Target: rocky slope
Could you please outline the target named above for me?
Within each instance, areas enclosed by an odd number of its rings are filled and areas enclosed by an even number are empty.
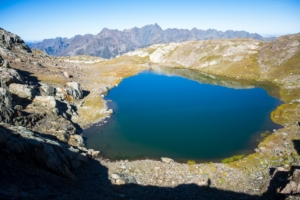
[[[56,174],[73,179],[76,176],[71,172],[87,161],[89,156],[91,157],[96,156],[99,152],[84,148],[83,138],[79,133],[77,127],[72,121],[72,116],[76,115],[76,106],[83,97],[83,92],[78,82],[68,82],[65,86],[42,83],[27,76],[26,72],[12,68],[15,64],[26,63],[27,67],[37,70],[43,71],[44,66],[38,62],[33,61],[36,54],[32,53],[29,47],[16,35],[1,29],[0,30],[0,53],[0,78],[1,82],[0,93],[0,151],[1,169],[3,177],[7,176],[5,165],[17,161],[33,168],[37,168],[46,169]],[[13,187],[10,183],[6,185],[7,189],[4,191],[3,184],[8,183],[3,179],[1,179],[1,193],[6,193]]]
[[[145,47],[155,44],[161,43],[180,42],[196,40],[205,40],[221,38],[251,38],[261,40],[271,40],[275,38],[265,38],[255,33],[250,33],[243,31],[235,31],[229,30],[224,32],[215,30],[216,29],[201,30],[194,28],[190,30],[184,29],[175,29],[177,28],[163,30],[156,24],[152,25],[149,25],[139,28],[126,29],[122,31],[116,30],[112,30],[105,28],[97,35],[88,34],[84,35],[77,35],[71,39],[65,38],[46,39],[38,43],[29,44],[30,48],[35,49],[39,49],[50,55],[60,56],[75,55],[84,55],[99,56],[103,58],[112,58],[118,55],[121,55],[127,52],[132,51],[138,48]]]
[[[0,71],[1,81],[0,100],[1,104],[0,145],[0,189],[1,199],[39,199],[43,198],[60,199],[195,199],[270,199],[281,198],[298,199],[299,187],[298,169],[300,165],[299,146],[300,136],[299,117],[299,78],[300,74],[299,69],[299,34],[283,36],[272,42],[265,42],[249,39],[223,39],[207,41],[195,41],[155,45],[134,51],[110,60],[87,56],[65,57],[53,57],[38,51],[30,51],[23,42],[12,42],[10,46],[5,42],[0,43]],[[217,163],[177,163],[170,159],[164,158],[160,161],[148,160],[129,161],[123,160],[113,162],[97,156],[99,152],[86,149],[80,133],[81,129],[110,115],[112,111],[107,109],[101,95],[127,77],[148,69],[158,70],[172,74],[178,74],[197,80],[231,87],[250,86],[263,86],[270,93],[286,102],[272,113],[272,119],[284,127],[271,134],[265,134],[254,153],[236,161],[227,164]],[[179,68],[195,70],[204,76],[182,73]],[[16,38],[17,36],[3,30],[2,37]]]

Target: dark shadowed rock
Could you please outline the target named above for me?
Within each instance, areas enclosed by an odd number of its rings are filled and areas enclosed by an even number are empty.
[[[35,114],[31,114],[27,116],[21,116],[13,118],[13,124],[16,126],[21,126],[30,128],[34,126],[36,122],[37,122],[42,119],[45,115],[41,114],[33,113]]]
[[[5,88],[0,88],[0,122],[12,123],[11,122],[11,120],[14,113],[14,111],[12,107],[12,98],[8,90],[4,89]]]
[[[55,173],[62,175],[69,178],[74,178],[74,174],[70,171],[77,168],[83,163],[87,162],[87,158],[86,154],[82,151],[71,146],[63,144],[54,140],[50,139],[34,133],[21,126],[10,126],[6,124],[3,124],[0,127],[0,150],[1,154],[9,158],[18,157],[22,160],[24,160],[27,162],[34,162],[42,166],[44,166]],[[2,126],[4,125],[8,128]]]
[[[4,60],[0,54],[0,65],[1,67],[4,63]]]

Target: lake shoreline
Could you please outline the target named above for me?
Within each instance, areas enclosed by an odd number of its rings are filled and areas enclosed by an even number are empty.
[[[240,99],[239,101],[241,101],[245,103],[247,102],[247,105],[244,105],[243,108],[250,106],[252,107],[251,102],[245,99],[243,100],[241,98],[235,97],[235,95],[243,94],[242,96],[244,96],[244,93],[251,93],[251,98],[260,99],[258,103],[258,106],[263,99],[269,99],[271,97],[265,98],[265,97],[255,97],[253,95],[257,95],[260,94],[261,92],[257,93],[258,91],[261,91],[257,89],[254,90],[232,90],[232,89],[228,89],[228,86],[230,86],[224,82],[224,80],[221,79],[220,82],[222,82],[225,85],[225,87],[214,87],[210,86],[209,82],[207,82],[208,84],[203,84],[203,82],[201,78],[199,79],[199,76],[197,75],[196,71],[185,71],[190,73],[196,73],[194,76],[198,77],[199,80],[196,80],[198,82],[201,84],[195,83],[195,80],[191,79],[192,81],[182,78],[182,75],[179,75],[179,74],[174,76],[174,75],[171,75],[172,77],[170,80],[169,75],[167,79],[166,75],[163,74],[163,76],[159,75],[156,72],[152,72],[152,70],[150,72],[144,71],[140,74],[133,77],[128,78],[124,83],[121,83],[121,85],[118,88],[115,88],[115,90],[113,90],[113,93],[110,93],[111,97],[108,98],[112,98],[112,94],[115,94],[117,91],[123,91],[123,90],[130,91],[130,92],[126,92],[127,97],[126,97],[126,101],[133,102],[135,99],[129,100],[130,96],[136,97],[137,95],[143,96],[144,100],[141,99],[139,101],[142,101],[141,108],[138,109],[139,110],[148,108],[147,109],[150,109],[149,111],[143,111],[146,112],[147,114],[146,116],[148,116],[151,112],[151,110],[160,110],[160,112],[164,112],[164,109],[166,109],[168,106],[171,106],[169,101],[167,102],[168,105],[165,105],[162,108],[159,108],[160,104],[162,104],[163,99],[159,100],[159,105],[156,105],[156,101],[151,100],[151,104],[148,105],[148,103],[145,101],[151,97],[146,97],[146,95],[155,96],[159,95],[162,96],[160,94],[153,94],[148,92],[148,91],[155,91],[155,93],[157,93],[159,90],[163,90],[162,93],[164,93],[165,96],[167,92],[160,88],[165,88],[167,86],[159,87],[162,86],[162,84],[165,85],[165,84],[170,85],[170,87],[180,88],[180,87],[189,88],[193,87],[192,91],[188,92],[186,91],[186,95],[184,95],[184,97],[181,98],[189,99],[189,97],[185,96],[190,94],[191,96],[192,92],[198,94],[199,92],[196,92],[197,90],[204,87],[210,87],[207,89],[210,94],[219,95],[220,92],[224,90],[224,91],[230,91],[230,96],[234,95],[232,102],[233,105],[237,98]],[[88,143],[86,143],[91,145],[87,145],[88,148],[93,148],[94,149],[100,150],[101,152],[115,151],[114,148],[117,148],[120,153],[120,158],[113,158],[111,156],[114,156],[109,154],[106,154],[105,158],[109,158],[113,160],[123,159],[130,159],[130,160],[143,159],[143,158],[154,158],[154,159],[158,159],[162,156],[172,157],[174,160],[177,160],[182,163],[184,159],[185,162],[190,159],[191,160],[197,160],[199,162],[216,161],[220,162],[221,160],[229,156],[222,156],[218,158],[202,158],[197,159],[197,158],[189,158],[188,155],[186,155],[186,158],[176,158],[176,156],[167,155],[165,153],[161,153],[161,155],[157,156],[154,155],[153,153],[146,153],[149,152],[149,150],[145,150],[145,152],[141,149],[145,153],[144,156],[138,156],[136,155],[132,157],[130,153],[126,154],[125,151],[127,152],[130,150],[127,148],[122,150],[121,147],[125,145],[124,142],[121,143],[117,138],[115,138],[112,140],[114,144],[111,144],[111,142],[105,140],[105,138],[107,138],[107,129],[109,127],[113,128],[115,125],[113,125],[113,127],[109,124],[110,123],[110,119],[109,118],[105,118],[102,122],[93,125],[93,128],[89,129],[85,129],[84,133],[87,134],[85,135],[88,138]],[[204,115],[209,114],[205,113],[188,111],[188,113],[186,114],[187,118],[181,119],[180,122],[176,122],[176,124],[182,124],[180,127],[185,125],[183,125],[185,122],[181,120],[184,120],[189,122],[189,124],[199,124],[195,122],[193,123],[191,121],[193,119],[194,120]],[[236,153],[233,154],[244,154],[245,152],[247,155],[249,152],[253,152],[257,146],[251,145],[249,149],[245,147],[244,148],[237,151],[235,151]],[[135,116],[134,112],[130,114],[127,114],[129,111],[125,110],[120,111],[122,114],[114,117],[114,120],[117,120],[118,117],[122,117],[123,115],[127,116],[126,119],[130,119],[132,116],[133,118],[137,118],[137,116]],[[232,135],[233,132],[232,131],[228,131],[226,130],[226,134],[228,134],[228,136],[225,137],[232,138],[230,140],[245,137],[244,135],[246,134],[242,134],[241,136],[239,133],[238,135],[234,136]],[[201,100],[198,101],[197,99],[197,103],[196,102],[195,109],[198,108],[204,107],[201,105],[205,102],[201,103],[201,101],[203,101],[203,94],[201,93],[201,98],[199,97]],[[235,89],[237,87],[241,89],[253,88],[247,85],[238,86],[238,83],[234,83]],[[245,126],[239,125],[243,127],[236,128],[233,130],[240,129],[246,131],[247,135],[251,133],[246,128],[246,123]],[[133,88],[131,89],[121,89],[124,88],[124,84],[132,82],[131,84]],[[141,124],[150,123],[153,124],[154,122],[150,122],[154,120],[151,118],[145,119],[147,121],[144,122],[140,121]],[[129,106],[131,108],[138,106],[138,102],[133,103],[134,105],[126,103],[125,107]],[[264,130],[261,131],[258,130],[254,132],[261,132],[256,134],[257,136],[256,139],[260,139],[260,134],[262,134],[264,132]],[[277,130],[277,126],[275,126],[275,124],[265,130],[272,131],[276,127]],[[168,124],[165,123],[169,122],[171,119],[165,122],[163,127],[167,127],[168,130],[170,130],[171,127],[168,126]],[[178,104],[175,102],[180,101],[181,102],[180,97],[177,98],[177,101],[172,101],[171,104]],[[130,126],[135,129],[139,127],[139,125],[134,123],[134,125]],[[108,144],[109,148],[103,148],[101,146],[104,146],[99,144],[105,144],[106,147]],[[130,146],[130,149],[134,148],[134,144],[130,145],[126,143],[127,146]],[[197,145],[203,146],[201,145],[201,139],[197,139],[200,143],[197,142]],[[182,86],[182,84],[192,84],[193,86]],[[173,70],[173,74],[175,73],[176,75],[177,71],[180,71],[178,69]],[[123,108],[121,107],[122,104],[118,103],[118,109]],[[133,152],[140,152],[140,149],[132,150]],[[107,121],[108,124],[105,124],[105,126],[102,129],[101,126],[103,126],[105,121]],[[159,134],[156,132],[162,128],[161,126],[157,127],[158,128],[157,131],[155,131],[156,134]],[[180,134],[173,131],[171,131],[172,134],[177,134],[179,136]],[[251,143],[253,144],[252,141],[247,141],[247,146]],[[136,85],[140,85],[141,88],[143,89],[139,90]],[[133,82],[134,80],[140,80],[140,82],[137,83]],[[217,89],[221,91],[214,93],[213,91]],[[97,145],[94,145],[97,140],[99,148],[97,148]],[[141,81],[144,81],[145,78],[142,77],[146,77],[146,80],[149,80],[143,83]],[[124,99],[122,98],[123,92],[121,93],[122,96],[119,97],[120,100]],[[240,113],[236,109],[237,115],[243,114]],[[198,113],[197,116],[192,117],[193,115],[196,115],[192,113]],[[250,117],[247,121],[249,121],[250,118],[252,119],[257,118],[255,117]],[[144,119],[142,116],[138,117],[140,120]],[[147,131],[142,134],[145,135],[146,134],[149,135]],[[149,108],[150,105],[155,107],[155,108],[151,109],[151,107]],[[184,93],[176,90],[176,93]],[[271,122],[271,119],[263,119]],[[168,82],[160,83],[160,81],[167,81]],[[114,109],[113,106],[108,108],[108,109]],[[128,127],[128,122],[126,122],[125,126]],[[100,131],[97,133],[97,128],[99,130],[101,129],[101,134]],[[233,84],[232,80],[229,82],[229,84]],[[184,146],[181,146],[185,144],[181,144],[180,146],[185,149]],[[191,145],[190,142],[188,142],[190,146],[195,146],[195,145]],[[242,122],[237,122],[234,123],[241,124]],[[175,150],[169,150],[170,152],[174,152]],[[196,128],[199,129],[197,125],[194,125]],[[193,99],[195,99],[195,94],[193,95]],[[143,130],[139,129],[139,132],[143,131]],[[156,136],[152,136],[153,134],[151,134],[151,138]],[[180,86],[176,86],[176,84],[179,84]],[[196,85],[198,89],[194,88]],[[215,104],[216,103],[210,102],[211,105],[212,103]],[[151,83],[151,81],[153,79],[153,83]],[[106,106],[109,106],[106,102]],[[205,150],[208,151],[208,153],[212,151]],[[255,102],[255,105],[252,106],[257,106]],[[172,96],[171,94],[167,96]],[[210,97],[210,98],[215,98],[215,97]],[[173,124],[173,122],[170,122],[171,124]],[[191,129],[191,127],[189,127],[189,130]],[[104,136],[103,133],[106,133]],[[275,101],[275,99],[271,101]],[[191,119],[189,119],[189,115]],[[267,126],[271,126],[271,124]],[[89,134],[94,133],[92,135]],[[118,154],[114,155],[117,156]],[[181,72],[184,72],[181,70]],[[217,78],[215,78],[215,81]],[[134,93],[133,90],[135,90]],[[143,93],[145,91],[145,94]],[[107,98],[104,98],[104,100]],[[116,101],[115,99],[113,101]],[[208,112],[211,113],[211,111]],[[262,111],[259,111],[261,113]],[[164,117],[164,120],[166,116]],[[228,124],[224,122],[225,124]],[[172,125],[172,127],[175,127]],[[226,125],[226,127],[229,125]],[[141,135],[139,137],[142,137]],[[193,154],[194,152],[191,152]],[[135,110],[138,108],[134,109]],[[224,113],[226,115],[226,113]]]

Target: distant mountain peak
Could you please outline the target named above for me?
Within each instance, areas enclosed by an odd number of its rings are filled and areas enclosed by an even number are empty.
[[[99,56],[105,58],[111,58],[134,50],[138,48],[146,47],[151,45],[160,43],[183,42],[193,40],[203,40],[221,38],[250,38],[260,40],[267,40],[258,34],[249,33],[245,31],[238,31],[228,30],[224,32],[213,29],[203,30],[195,28],[190,30],[186,29],[169,28],[164,30],[156,23],[144,26],[140,28],[134,27],[130,29],[125,29],[122,31],[115,29],[104,28],[96,35],[87,34],[83,35],[77,35],[70,39],[57,37],[59,38],[44,40],[38,43],[29,44],[29,47],[39,49],[51,55],[61,56],[70,55],[80,55],[85,54],[93,56]]]

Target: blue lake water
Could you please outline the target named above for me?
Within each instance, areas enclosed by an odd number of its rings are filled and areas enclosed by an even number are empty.
[[[268,95],[266,90],[259,88],[242,88],[247,87],[235,82],[225,81],[188,70],[180,71],[173,73],[147,71],[125,79],[116,87],[111,90],[105,98],[109,101],[108,106],[114,110],[114,114],[109,118],[107,123],[101,126],[94,125],[84,131],[87,147],[100,150],[103,156],[113,159],[129,159],[169,157],[179,161],[185,161],[189,159],[201,161],[216,161],[237,154],[253,152],[260,134],[267,130],[272,130],[279,127],[271,121],[270,114],[281,102],[277,99]]]

